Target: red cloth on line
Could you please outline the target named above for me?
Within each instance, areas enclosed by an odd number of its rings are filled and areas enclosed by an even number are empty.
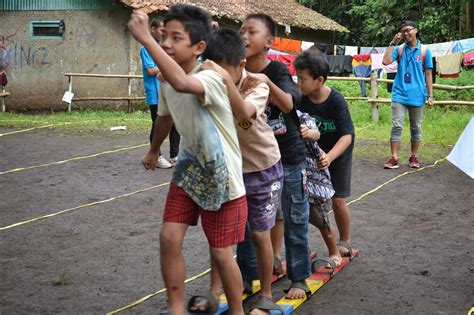
[[[293,52],[297,53],[301,52],[301,47],[302,41],[298,40],[289,39],[277,37],[275,37],[275,41],[273,46],[272,48],[277,50],[284,51]]]
[[[370,54],[356,54],[358,55],[354,55],[353,58],[354,59],[357,61],[366,61],[370,60],[371,56]]]
[[[296,71],[294,67],[293,63],[296,57],[296,55],[281,55],[267,54],[266,57],[270,59],[275,61],[279,61],[285,63],[287,66],[289,71],[292,76],[296,75]]]

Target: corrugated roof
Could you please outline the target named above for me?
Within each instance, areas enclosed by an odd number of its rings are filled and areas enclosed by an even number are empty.
[[[42,11],[65,10],[84,10],[103,9],[107,9],[117,7],[118,1],[116,0],[0,0],[0,11]]]
[[[170,6],[176,3],[186,3],[198,6],[208,11],[214,16],[221,18],[223,17],[236,20],[242,21],[247,14],[254,13],[264,13],[269,15],[280,25],[288,25],[301,28],[328,31],[349,32],[348,29],[334,21],[292,0],[240,0],[215,1],[209,0],[154,0],[150,1],[130,0],[119,0],[126,5],[135,8],[141,8],[148,13],[156,11],[167,11]]]

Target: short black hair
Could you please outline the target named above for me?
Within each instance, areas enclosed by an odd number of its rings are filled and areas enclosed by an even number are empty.
[[[160,26],[163,22],[163,18],[161,17],[153,17],[153,19],[151,21],[151,27],[155,27],[156,28],[160,27]]]
[[[244,44],[238,32],[234,30],[226,28],[222,28],[215,31],[211,36],[207,44],[206,49],[202,56],[204,59],[208,59],[213,61],[217,63],[225,62],[232,66],[238,66],[245,57],[245,49]]]
[[[268,15],[261,13],[252,13],[248,15],[244,18],[244,22],[251,19],[256,19],[262,22],[266,27],[270,35],[270,36],[275,37],[277,36],[277,26],[274,20]]]
[[[195,45],[202,40],[207,42],[210,36],[212,29],[211,22],[212,24],[212,19],[209,13],[202,9],[198,7],[193,5],[181,4],[177,4],[172,6],[164,18],[164,24],[166,25],[169,21],[174,20],[181,22],[184,26],[190,37],[191,45]]]
[[[294,65],[295,69],[299,70],[303,70],[307,69],[311,76],[315,79],[321,76],[326,80],[329,73],[329,64],[326,57],[320,53],[313,50],[308,50],[299,54],[294,61]]]

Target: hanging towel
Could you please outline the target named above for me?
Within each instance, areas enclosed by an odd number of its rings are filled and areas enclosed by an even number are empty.
[[[345,46],[345,53],[343,54],[347,55],[351,55],[351,56],[359,54],[358,53],[358,47],[356,46]]]
[[[372,70],[374,70],[383,69],[384,67],[383,62],[382,64],[384,54],[380,53],[381,54],[372,54],[370,55],[371,57]]]
[[[437,56],[437,70],[441,78],[449,78],[458,77],[461,70],[461,63],[463,59],[463,53],[461,52],[456,53],[444,56]]]
[[[455,42],[442,42],[444,43],[427,44],[426,47],[430,49],[434,57],[446,55],[451,53],[454,43]]]
[[[331,76],[335,76],[348,77],[352,72],[352,57],[348,55],[342,55],[344,56],[336,55],[337,56],[331,55],[326,56],[330,67],[329,75]]]
[[[310,42],[302,41],[301,46],[301,50],[303,51],[307,50],[313,46],[314,46],[314,42]]]
[[[464,62],[464,67],[472,67],[474,64],[474,49],[471,49],[464,52],[464,57],[463,64]]]

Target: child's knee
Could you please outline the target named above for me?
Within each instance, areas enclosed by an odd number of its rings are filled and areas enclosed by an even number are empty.
[[[163,249],[177,249],[181,250],[182,240],[179,234],[174,232],[170,230],[163,230],[163,228],[160,232],[160,238],[159,236],[160,242],[160,247]]]

